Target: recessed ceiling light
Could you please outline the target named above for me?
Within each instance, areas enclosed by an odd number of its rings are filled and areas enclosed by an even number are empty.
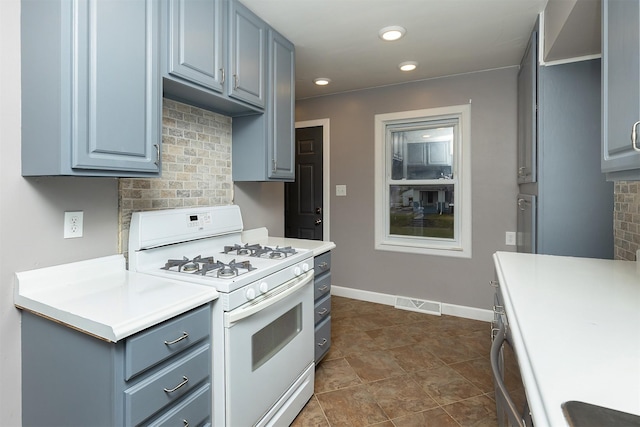
[[[400,26],[389,26],[382,28],[379,32],[379,37],[386,41],[394,41],[400,39],[406,33],[406,29]]]
[[[412,71],[416,69],[418,64],[414,61],[407,61],[399,64],[399,69],[403,71]]]
[[[321,86],[327,85],[332,81],[328,78],[318,78],[314,79],[314,81],[315,84]]]

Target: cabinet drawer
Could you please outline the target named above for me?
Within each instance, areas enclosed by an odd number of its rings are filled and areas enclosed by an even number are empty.
[[[314,309],[314,315],[315,317],[314,324],[319,324],[323,320],[329,316],[331,312],[331,295],[327,293],[320,301],[316,302]]]
[[[188,353],[174,362],[128,389],[124,391],[125,397],[125,417],[127,426],[135,426],[163,408],[175,402],[193,390],[209,377],[210,347],[208,343]]]
[[[314,272],[315,276],[318,276],[325,272],[329,271],[331,267],[331,253],[330,251],[323,254],[319,255],[314,258]]]
[[[190,395],[187,398],[168,410],[161,416],[148,425],[151,427],[178,426],[188,425],[191,426],[199,426],[204,424],[210,418],[211,386],[207,383]]]
[[[332,274],[328,273],[314,279],[314,300],[317,300],[326,294],[330,293],[331,283],[331,275]]]
[[[209,336],[211,318],[210,305],[206,305],[135,335],[126,341],[125,352],[125,380],[128,380],[137,374],[178,353]]]
[[[329,349],[331,345],[331,318],[330,316],[315,328],[315,361],[318,362],[326,353]]]

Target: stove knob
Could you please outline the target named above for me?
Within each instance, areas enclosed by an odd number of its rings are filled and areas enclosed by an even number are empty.
[[[305,263],[302,264],[302,268],[303,272],[305,272],[306,274],[307,270],[308,272],[310,267],[309,264],[305,262]]]
[[[266,282],[262,282],[261,284],[260,282],[259,288],[261,292],[261,293],[265,293],[269,290],[268,283]]]
[[[293,270],[294,275],[296,276],[300,276],[302,273],[302,272],[299,266],[295,266]]]
[[[250,288],[246,290],[245,295],[248,300],[252,300],[256,297],[256,293],[254,289],[252,288]]]

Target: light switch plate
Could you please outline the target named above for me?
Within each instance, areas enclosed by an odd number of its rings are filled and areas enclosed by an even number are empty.
[[[336,196],[346,196],[346,185],[336,185]]]
[[[83,211],[70,211],[64,213],[64,238],[78,238],[83,236]]]
[[[509,246],[515,246],[516,244],[516,232],[506,232],[505,235],[505,244]]]

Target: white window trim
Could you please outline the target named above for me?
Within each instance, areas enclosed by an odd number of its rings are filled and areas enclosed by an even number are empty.
[[[471,157],[470,104],[418,110],[375,115],[375,249],[380,250],[444,256],[466,258],[471,258],[472,241],[471,188]],[[386,125],[408,122],[424,119],[425,121],[451,117],[457,117],[459,121],[459,133],[454,150],[462,154],[456,156],[457,161],[456,176],[458,184],[455,191],[456,205],[456,214],[459,219],[459,232],[456,240],[430,238],[389,236],[387,232],[389,220],[389,193],[387,181],[390,177],[390,171],[387,167],[388,157],[391,153],[386,148]]]

